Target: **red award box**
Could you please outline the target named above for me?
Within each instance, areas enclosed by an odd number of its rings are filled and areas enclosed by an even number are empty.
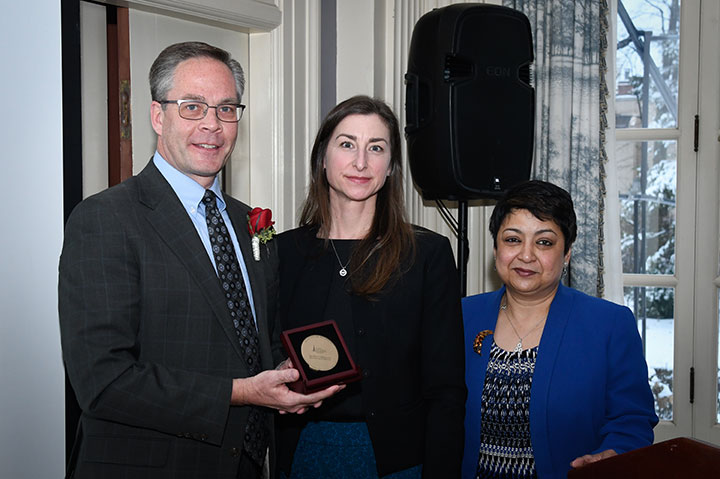
[[[289,388],[299,393],[308,394],[328,387],[335,384],[346,383],[360,379],[360,371],[353,360],[348,350],[345,342],[335,322],[331,320],[287,330],[282,332],[281,337],[283,345],[294,366],[300,373],[300,379],[293,383],[288,384]]]

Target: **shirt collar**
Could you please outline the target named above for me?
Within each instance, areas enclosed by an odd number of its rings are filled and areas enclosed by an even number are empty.
[[[176,194],[187,211],[193,214],[197,210],[205,193],[205,188],[170,164],[156,151],[153,157],[153,162],[163,176],[168,182]],[[226,205],[220,187],[217,175],[209,189],[215,193],[218,199],[218,207],[221,212],[225,209]]]

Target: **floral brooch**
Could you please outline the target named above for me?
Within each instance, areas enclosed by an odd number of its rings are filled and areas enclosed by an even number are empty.
[[[272,213],[270,209],[265,209],[257,207],[251,210],[247,216],[248,224],[248,231],[252,239],[252,250],[255,261],[260,261],[260,244],[264,244],[273,238],[276,233],[272,219]]]
[[[477,354],[481,354],[482,343],[486,336],[493,334],[493,331],[489,330],[483,330],[477,334],[473,342],[473,349]]]

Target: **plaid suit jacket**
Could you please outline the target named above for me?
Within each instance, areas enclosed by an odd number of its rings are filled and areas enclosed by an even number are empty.
[[[59,306],[63,359],[82,411],[76,462],[68,473],[78,478],[235,478],[243,443],[244,427],[249,408],[229,406],[233,378],[248,375],[215,270],[189,217],[169,184],[151,162],[139,175],[81,202],[67,222],[59,269]],[[262,261],[254,262],[245,223],[249,207],[226,195],[227,208],[245,260],[252,288],[264,370],[272,368],[281,349],[274,316],[277,291],[277,255],[272,241],[263,246]]]

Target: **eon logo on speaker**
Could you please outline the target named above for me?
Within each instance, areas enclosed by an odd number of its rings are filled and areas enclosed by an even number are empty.
[[[509,67],[495,66],[487,66],[485,69],[485,73],[487,76],[504,77],[511,77],[511,71]]]

